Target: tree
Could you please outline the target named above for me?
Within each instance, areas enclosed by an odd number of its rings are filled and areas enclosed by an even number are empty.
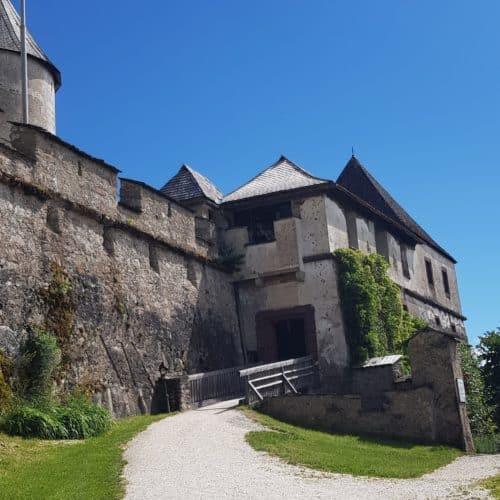
[[[462,341],[459,345],[459,351],[467,398],[467,411],[473,435],[478,436],[483,436],[492,435],[496,429],[493,419],[494,407],[491,405],[488,390],[485,386],[480,367],[480,362],[473,348]]]
[[[480,340],[477,349],[481,363],[481,371],[486,385],[491,396],[491,403],[496,406],[496,418],[497,424],[500,424],[500,327],[495,330],[489,331],[479,338]]]

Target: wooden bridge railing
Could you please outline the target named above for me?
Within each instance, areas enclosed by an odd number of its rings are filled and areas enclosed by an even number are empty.
[[[240,370],[239,373],[245,390],[246,402],[251,406],[256,404],[268,397],[276,396],[288,393],[297,393],[306,389],[314,387],[317,381],[317,364],[311,356],[293,359],[283,361]]]
[[[189,388],[190,399],[189,403],[191,407],[201,406],[210,402],[220,400],[225,400],[244,396],[244,386],[240,378],[239,372],[242,366],[225,369],[189,375],[187,377],[187,381]]]

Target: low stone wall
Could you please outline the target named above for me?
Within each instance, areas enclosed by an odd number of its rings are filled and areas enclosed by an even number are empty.
[[[378,379],[374,378],[369,390],[361,390],[358,394],[292,395],[271,398],[263,402],[261,410],[279,419],[294,424],[323,431],[382,436],[432,444],[447,444],[472,452],[473,444],[465,404],[458,393],[457,384],[462,375],[457,355],[457,339],[438,331],[426,331],[415,336],[409,343],[410,360],[412,367],[412,380],[393,385],[392,390],[387,390],[387,381],[381,378],[381,391],[375,387]]]
[[[405,391],[393,391],[384,393],[384,410],[362,410],[362,396],[358,394],[346,395],[307,395],[285,396],[267,399],[264,403],[262,410],[281,420],[304,427],[309,427],[328,432],[337,432],[353,434],[363,434],[405,439],[414,441],[431,443],[435,441],[433,421],[433,391],[427,387]]]

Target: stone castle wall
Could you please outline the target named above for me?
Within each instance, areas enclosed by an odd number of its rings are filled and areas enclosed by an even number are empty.
[[[233,288],[226,274],[207,258],[207,247],[196,240],[194,214],[140,182],[122,180],[120,201],[117,196],[118,171],[33,127],[13,126],[9,144],[0,145],[0,348],[15,355],[26,332],[35,325],[53,327],[61,340],[66,368],[60,386],[69,388],[78,385],[92,393],[95,399],[119,416],[149,411],[160,362],[164,362],[171,374],[185,374],[228,367],[241,363],[241,349]]]

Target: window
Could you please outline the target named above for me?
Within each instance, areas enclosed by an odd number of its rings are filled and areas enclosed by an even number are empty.
[[[406,245],[401,245],[401,256],[402,268],[403,274],[405,278],[410,279],[410,272],[408,262],[407,248]]]
[[[442,272],[443,284],[445,293],[448,298],[450,297],[450,288],[448,275],[446,269],[442,268]]]
[[[434,287],[434,281],[432,265],[431,261],[427,259],[425,259],[425,264],[427,277],[428,283],[431,287]]]
[[[441,322],[439,317],[437,316],[435,316],[435,324],[439,327],[441,326]]]
[[[235,226],[244,227],[248,227],[249,241],[250,244],[256,244],[268,242],[275,240],[274,227],[274,221],[291,217],[292,215],[290,202],[280,204],[255,208],[239,212],[235,214]]]
[[[456,332],[457,330],[455,325],[453,324],[451,324],[451,328],[453,332]]]

